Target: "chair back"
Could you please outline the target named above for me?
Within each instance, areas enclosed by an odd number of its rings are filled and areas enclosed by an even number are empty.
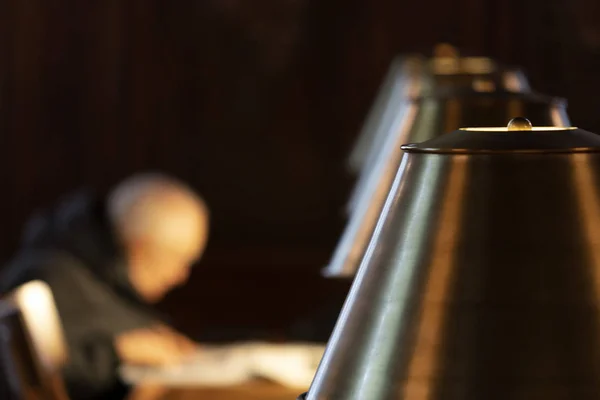
[[[10,320],[9,326],[12,352],[25,400],[26,399],[69,400],[62,376],[62,369],[67,360],[67,349],[62,326],[50,287],[42,281],[31,281],[17,288],[7,295],[6,299],[16,312]]]

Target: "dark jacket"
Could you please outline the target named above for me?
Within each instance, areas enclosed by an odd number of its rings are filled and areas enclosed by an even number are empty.
[[[3,269],[0,281],[0,292],[5,293],[26,282],[37,279],[43,280],[51,287],[69,348],[69,361],[64,371],[65,380],[72,399],[119,399],[126,395],[126,388],[118,376],[119,361],[115,353],[113,339],[121,332],[151,325],[159,318],[147,307],[133,289],[128,279],[125,258],[108,221],[103,203],[87,193],[79,193],[64,200],[54,210],[35,216],[26,227],[21,249],[11,262]]]

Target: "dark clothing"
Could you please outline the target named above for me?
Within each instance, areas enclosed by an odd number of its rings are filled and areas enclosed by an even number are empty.
[[[69,361],[64,371],[65,380],[72,400],[119,399],[126,395],[127,389],[118,376],[119,361],[115,353],[113,342],[115,336],[125,331],[148,326],[156,322],[158,318],[134,291],[128,279],[124,254],[110,226],[103,203],[87,193],[80,193],[65,199],[55,210],[35,216],[27,226],[21,248],[13,260],[5,267],[0,284],[0,292],[5,293],[26,282],[38,279],[44,281],[51,287],[69,348]]]

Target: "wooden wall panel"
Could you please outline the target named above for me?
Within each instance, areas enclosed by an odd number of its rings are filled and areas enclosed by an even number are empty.
[[[247,309],[266,306],[272,298],[274,321],[285,312],[286,303],[279,300],[287,287],[298,302],[298,287],[315,285],[313,307],[327,296],[327,283],[319,283],[318,270],[326,263],[343,225],[343,205],[352,183],[343,163],[393,56],[402,52],[427,51],[439,40],[452,41],[470,54],[488,55],[525,68],[535,88],[547,93],[569,97],[573,120],[582,127],[600,132],[600,75],[600,31],[596,26],[599,8],[593,0],[392,1],[388,0],[264,0],[249,2],[234,0],[178,1],[150,0],[117,1],[37,0],[5,0],[0,3],[0,173],[3,186],[0,207],[4,212],[0,233],[0,254],[5,259],[15,250],[21,225],[34,208],[47,204],[66,191],[85,184],[103,189],[136,170],[161,169],[181,176],[200,191],[211,205],[214,226],[208,252],[191,285],[172,298],[188,300],[200,288],[222,295],[228,288],[202,283],[218,281],[224,286],[228,272],[241,275],[255,270],[267,289],[257,293],[257,281],[245,278],[236,280],[235,294],[223,308],[231,311],[242,298]],[[267,287],[283,285],[270,293]]]

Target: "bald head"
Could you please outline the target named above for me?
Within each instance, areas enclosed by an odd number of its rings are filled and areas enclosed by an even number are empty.
[[[187,278],[190,266],[201,256],[208,236],[208,210],[203,200],[184,184],[173,178],[160,174],[142,174],[128,178],[117,186],[110,194],[108,200],[109,216],[127,252],[131,279],[139,292],[150,300],[157,300],[173,287],[184,282]]]

